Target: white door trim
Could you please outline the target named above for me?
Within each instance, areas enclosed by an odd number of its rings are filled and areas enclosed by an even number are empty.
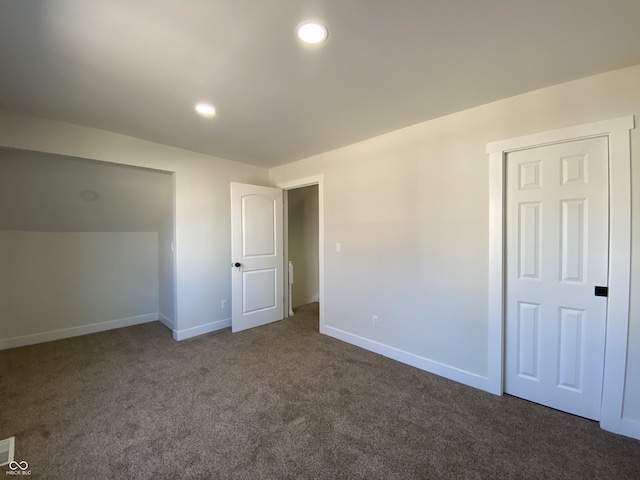
[[[631,159],[629,130],[634,129],[634,116],[619,118],[514,138],[486,144],[489,157],[489,282],[488,313],[489,391],[498,395],[503,394],[504,368],[504,320],[505,184],[505,159],[508,152],[593,137],[607,137],[609,146],[609,274],[608,278],[609,294],[608,300],[603,389],[600,425],[604,429],[617,433],[621,432],[623,402],[626,367],[629,314],[631,251]]]
[[[289,190],[314,185],[318,185],[318,217],[319,223],[318,227],[319,233],[319,326],[319,332],[326,335],[324,316],[324,277],[325,279],[324,267],[324,175],[320,174],[286,182],[277,183],[276,186],[284,190]],[[285,272],[287,272],[288,258],[288,246],[287,233],[288,223],[285,215],[284,250],[284,260]],[[285,306],[286,310],[284,316],[288,316],[288,289],[285,287]],[[286,194],[284,202],[288,202]]]

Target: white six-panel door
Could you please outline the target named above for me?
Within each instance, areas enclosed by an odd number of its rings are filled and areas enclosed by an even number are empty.
[[[507,220],[506,297],[505,392],[523,398],[561,410],[592,419],[600,418],[604,355],[607,298],[594,295],[594,286],[606,286],[608,263],[608,146],[606,137],[600,137],[508,153],[506,164],[507,174]]]
[[[283,319],[283,219],[282,189],[235,183],[231,183],[232,274],[232,331],[236,332]]]

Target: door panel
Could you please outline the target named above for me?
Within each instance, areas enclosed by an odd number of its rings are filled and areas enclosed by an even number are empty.
[[[581,347],[583,343],[583,336],[582,331],[584,316],[584,311],[570,308],[560,308],[560,332],[558,369],[559,387],[572,389],[579,392],[581,389],[581,369],[583,362],[581,356]]]
[[[238,262],[238,267],[232,266],[232,331],[236,332],[282,319],[283,313],[283,245],[283,224],[282,193],[280,189],[235,183],[231,183],[232,262],[234,266]]]
[[[538,358],[539,344],[538,340],[539,322],[539,305],[519,301],[518,324],[518,375],[530,378],[534,380],[538,380],[539,363]]]
[[[586,264],[585,252],[584,248],[586,239],[586,229],[585,214],[587,210],[587,199],[578,199],[576,200],[563,200],[561,203],[561,223],[562,227],[561,240],[562,250],[561,254],[562,258],[561,263],[561,282],[573,282],[584,283],[584,279],[583,275]]]
[[[262,269],[264,270],[242,271],[243,279],[243,306],[242,313],[247,314],[265,310],[275,308],[277,301],[275,296],[277,291],[275,283],[276,283],[277,269]]]
[[[606,285],[608,270],[608,145],[605,137],[570,142],[509,153],[507,157],[507,190],[506,346],[505,392],[526,399],[588,418],[598,419],[600,415],[606,319],[606,297],[594,297],[594,286]]]
[[[540,224],[541,212],[541,202],[526,202],[519,205],[520,210],[519,221],[519,278],[539,279],[540,272],[541,244],[541,228]]]
[[[276,216],[274,199],[263,195],[246,195],[241,198],[242,206],[242,228],[241,232],[243,257],[254,257],[275,255],[275,250],[276,242],[275,238]]]

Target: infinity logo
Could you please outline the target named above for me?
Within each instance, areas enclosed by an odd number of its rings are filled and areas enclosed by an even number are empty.
[[[9,464],[9,468],[14,471],[19,469],[23,471],[27,470],[28,466],[28,465],[27,461],[17,462],[12,460]]]

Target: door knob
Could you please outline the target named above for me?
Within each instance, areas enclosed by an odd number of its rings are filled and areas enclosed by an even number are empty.
[[[234,266],[239,268],[240,266],[241,268],[241,263],[237,262],[235,262]]]

